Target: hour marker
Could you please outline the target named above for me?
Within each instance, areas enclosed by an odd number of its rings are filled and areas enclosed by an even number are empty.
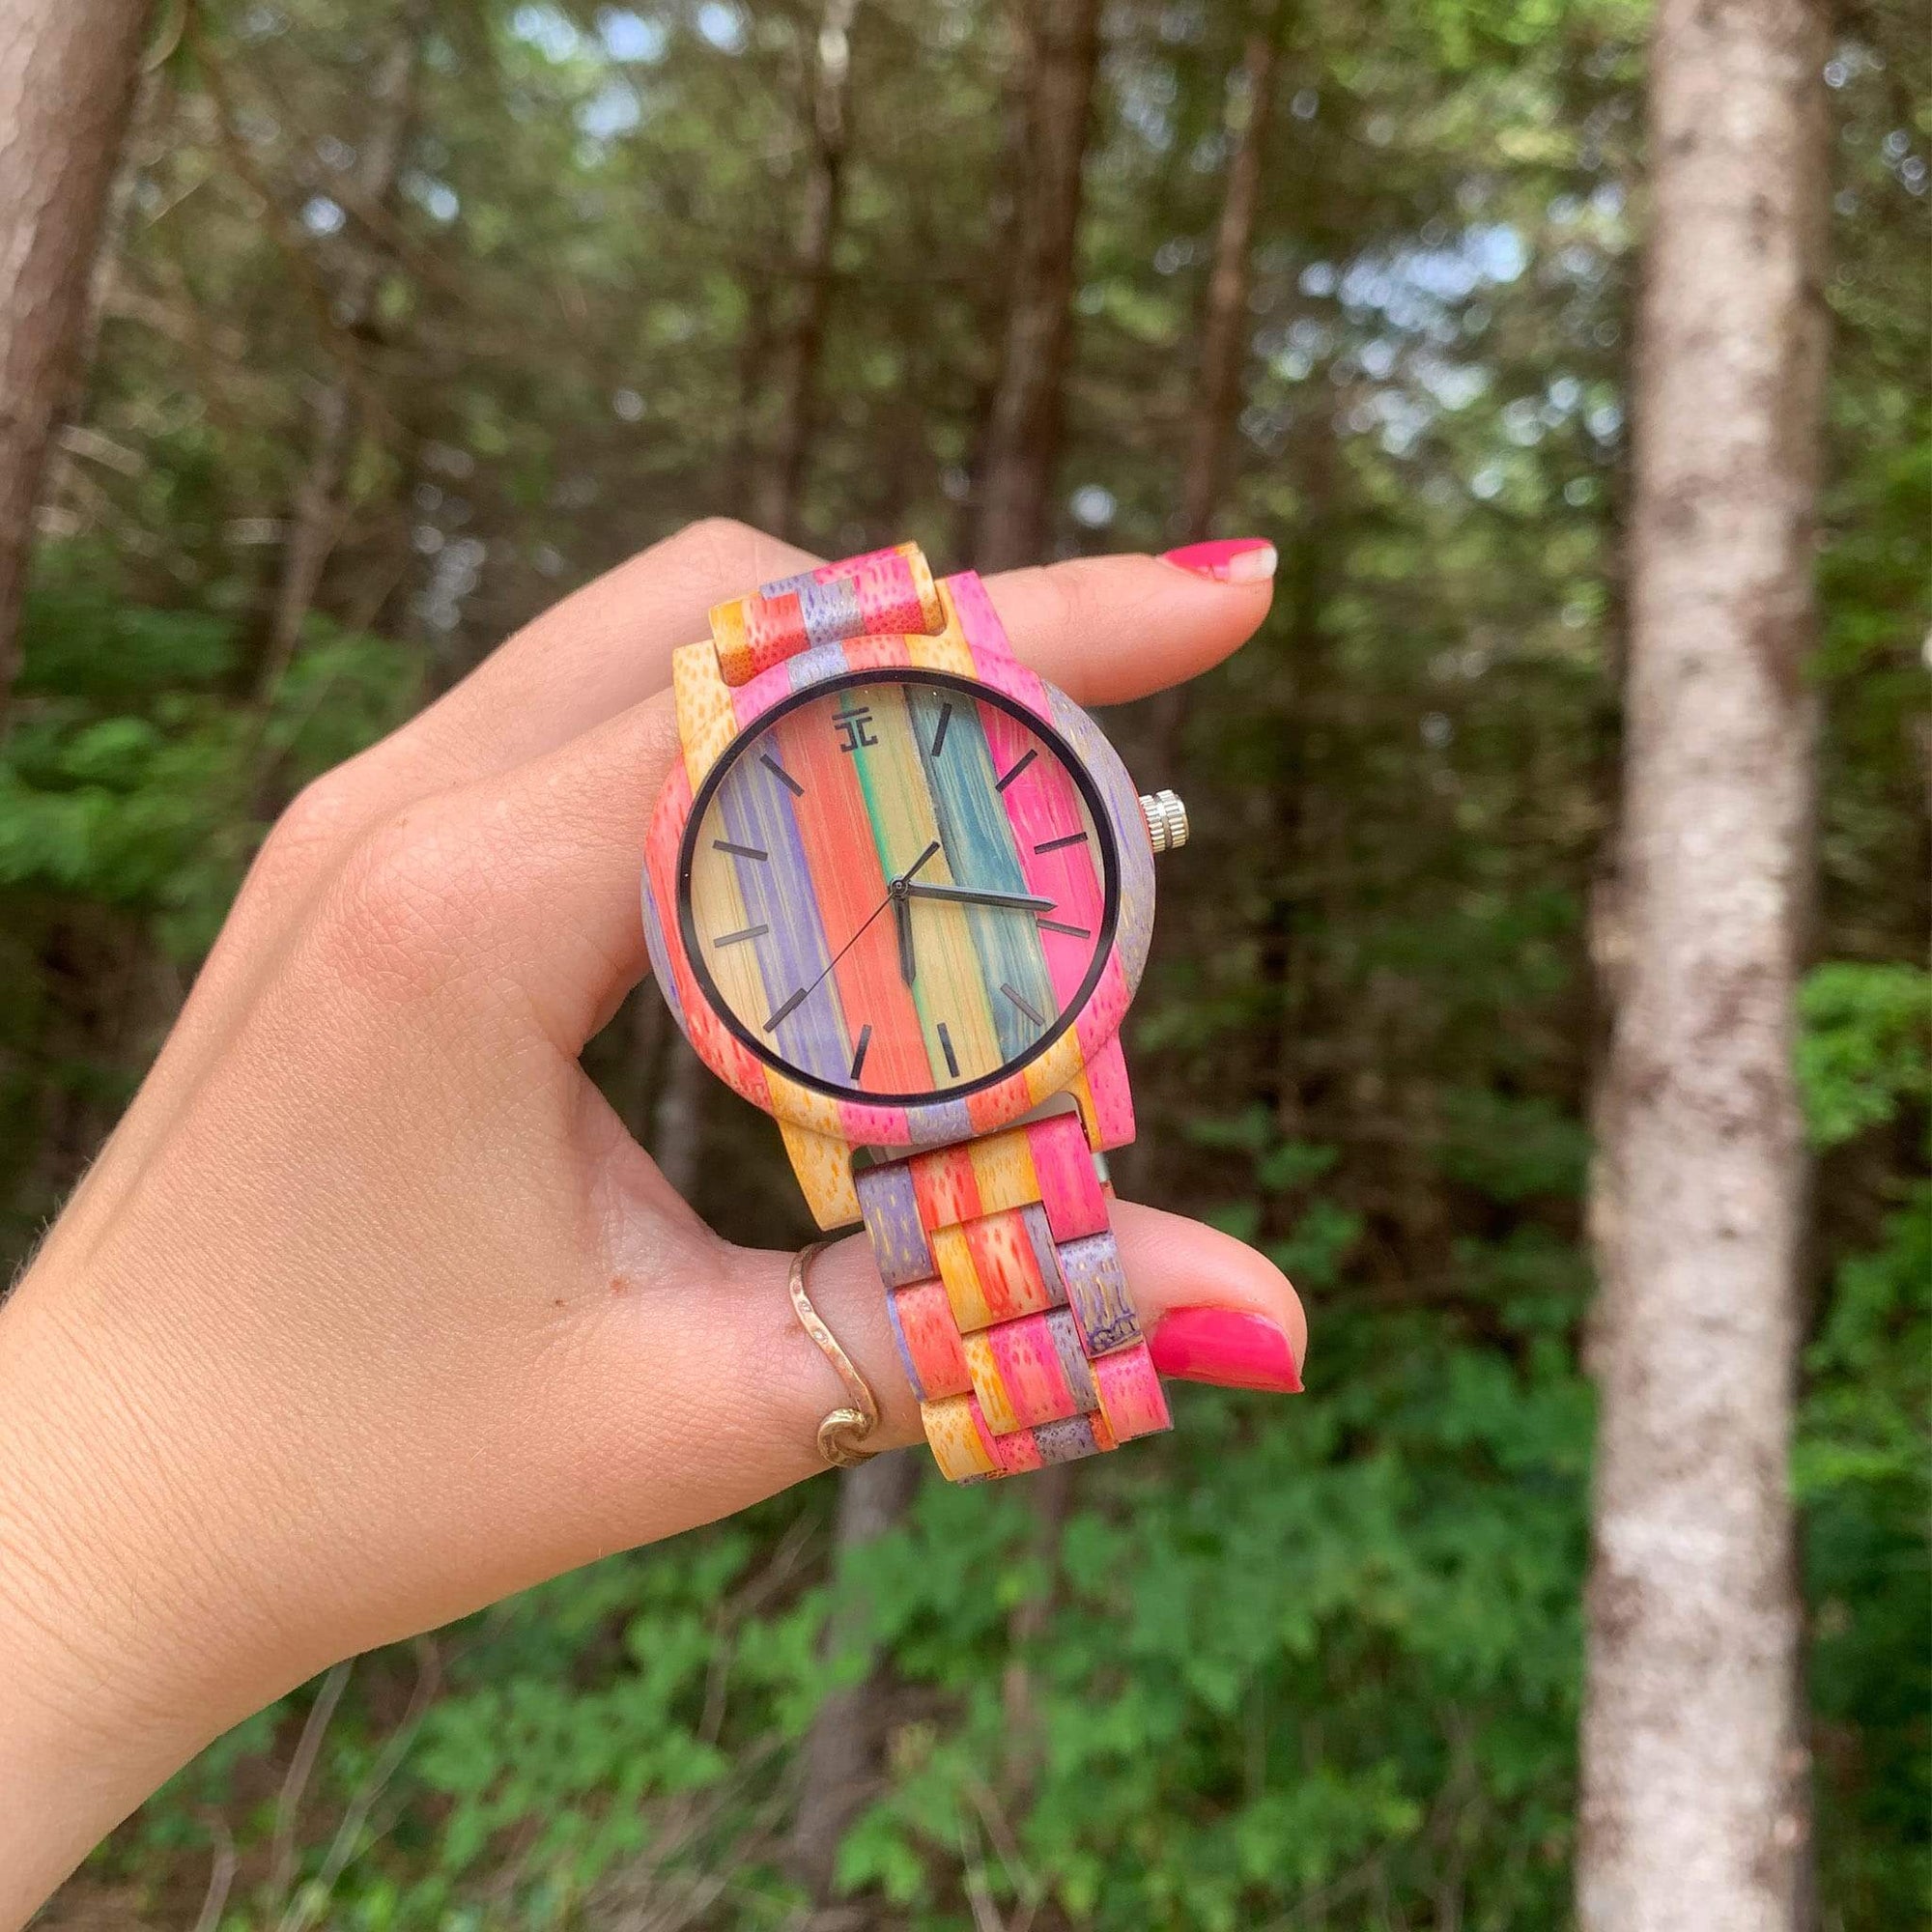
[[[945,703],[942,708],[930,748],[930,755],[936,758],[941,754],[953,711],[952,703]]]
[[[1037,758],[1037,748],[1028,750],[1007,773],[996,781],[996,790],[1003,792]]]
[[[802,987],[793,993],[766,1021],[762,1029],[768,1033],[773,1032],[806,998],[810,988]]]
[[[722,838],[715,838],[712,842],[715,849],[748,859],[758,861],[768,861],[769,854],[766,850]]]
[[[1001,990],[1013,1004],[1016,1008],[1037,1026],[1045,1026],[1044,1016],[1031,1004],[1009,983],[1003,982]]]
[[[873,1031],[871,1024],[867,1024],[863,1028],[857,1042],[851,1064],[849,1078],[855,1083],[860,1079]]]
[[[754,939],[766,934],[770,929],[769,924],[761,923],[717,937],[713,943],[716,949]]]
[[[805,787],[768,753],[760,753],[760,762],[783,784],[796,796],[804,796]]]
[[[1049,853],[1087,841],[1089,834],[1084,830],[1036,844],[1034,848],[1037,855]]]
[[[937,1036],[951,1076],[956,1079],[959,1075],[959,1065],[947,1025],[942,1021],[936,1028]]]
[[[1091,929],[1043,918],[1038,918],[1036,923],[1040,929],[1081,939],[1091,938]]]

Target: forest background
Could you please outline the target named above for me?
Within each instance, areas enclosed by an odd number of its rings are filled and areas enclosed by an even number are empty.
[[[412,1645],[346,1663],[223,1740],[122,1830],[49,1908],[53,1926],[736,1927],[1547,1928],[1570,1910],[1593,1410],[1583,1197],[1605,1018],[1589,945],[1616,806],[1632,321],[1642,206],[1643,8],[1634,0],[1111,0],[514,5],[483,0],[179,0],[156,20],[87,310],[85,353],[44,485],[0,769],[0,1262],[23,1259],[139,1081],[268,823],[302,781],[388,728],[568,587],[700,514],[745,515],[835,554],[911,535],[945,568],[1258,532],[1283,554],[1274,616],[1251,647],[1185,696],[1108,720],[1142,780],[1186,792],[1196,841],[1164,874],[1155,956],[1129,1033],[1143,1131],[1122,1190],[1208,1215],[1274,1254],[1312,1305],[1308,1396],[1291,1405],[1185,1389],[1176,1435],[1079,1476],[1054,1520],[1020,1492],[919,1492],[869,1522],[824,1478],[734,1521],[597,1565]],[[1924,1430],[1931,1299],[1925,696],[1932,422],[1924,380],[1932,51],[1916,7],[1851,0],[1831,45],[1833,342],[1823,522],[1819,863],[1799,1065],[1816,1160],[1799,1441],[1816,1925],[1895,1932],[1932,1911],[1932,1604]],[[710,1220],[734,1238],[785,1247],[810,1234],[770,1122],[702,1082],[646,985],[592,1048],[596,1076]]]

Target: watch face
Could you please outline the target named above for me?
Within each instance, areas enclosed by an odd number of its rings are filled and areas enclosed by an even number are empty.
[[[821,1092],[873,1103],[908,1105],[967,1094],[1015,1071],[1062,1035],[1090,998],[1109,954],[1119,909],[1119,864],[1110,825],[1091,778],[1059,734],[988,687],[938,672],[856,672],[806,691],[765,715],[719,759],[694,802],[680,859],[678,918],[696,980],[727,1027],[764,1062]]]

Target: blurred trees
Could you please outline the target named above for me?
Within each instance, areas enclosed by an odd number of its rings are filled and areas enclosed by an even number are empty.
[[[783,1925],[802,1740],[822,1698],[888,1657],[884,1789],[837,1848],[857,1925],[1544,1927],[1568,1912],[1592,1403],[1583,1374],[1585,1098],[1604,1033],[1583,944],[1616,772],[1631,253],[1644,189],[1636,104],[1644,17],[1632,0],[1437,0],[1390,10],[1119,0],[1089,12],[1090,90],[1065,272],[1064,426],[1034,508],[1046,552],[1165,546],[1185,536],[1214,267],[1260,99],[1251,45],[1271,25],[1274,112],[1255,190],[1215,528],[1270,535],[1284,561],[1271,625],[1168,725],[1198,829],[1175,867],[1129,1046],[1149,1155],[1134,1185],[1264,1243],[1309,1295],[1316,1337],[1300,1404],[1179,1390],[1180,1432],[1084,1475],[1056,1540],[1021,1493],[922,1492],[843,1578],[828,1563],[833,1484],[551,1585],[412,1652],[376,1655],[228,1738],[124,1831],[87,1875],[165,1924],[194,1924],[215,1871],[227,1923]],[[16,1255],[75,1179],[154,1049],[276,797],[382,730],[569,585],[696,515],[753,505],[801,420],[794,530],[827,554],[911,534],[952,565],[978,546],[1026,249],[1037,21],[988,0],[860,0],[837,76],[829,7],[202,0],[133,137],[127,229],[103,282],[99,350],[44,497],[15,714],[0,758],[0,1217]],[[1924,746],[1916,740],[1932,470],[1922,373],[1928,64],[1918,15],[1884,0],[1846,17],[1832,47],[1834,360],[1822,536],[1820,890],[1800,1066],[1819,1168],[1799,1447],[1821,1897],[1830,1928],[1910,1923],[1927,1893],[1927,1258]],[[720,1099],[693,1191],[730,1236],[789,1245],[810,1233],[768,1122]],[[265,684],[323,398],[350,381],[326,553],[283,671]],[[640,1129],[673,1087],[648,987],[589,1058]],[[398,33],[414,36],[414,98],[386,192],[370,146]],[[1017,1666],[1042,1741],[1024,1808],[993,1777]],[[839,80],[835,218],[812,245],[828,156],[821,105]],[[276,1807],[309,1722],[317,1748],[276,1852]],[[790,376],[811,302],[823,303],[806,389]],[[1131,752],[1160,722],[1114,720]]]

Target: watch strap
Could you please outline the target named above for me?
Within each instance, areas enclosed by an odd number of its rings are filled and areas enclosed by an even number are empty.
[[[931,570],[919,544],[906,543],[838,561],[762,585],[756,592],[719,604],[710,611],[710,628],[722,675],[728,686],[740,686],[769,668],[815,646],[871,635],[936,635],[945,629],[945,613]]]
[[[1131,1299],[1109,1221],[1109,1193],[1077,1112],[1063,1112],[960,1143],[866,1168],[855,1177],[859,1201],[888,1294],[892,1325],[935,1459],[950,1481],[986,1481],[1110,1450],[1127,1440],[1171,1427],[1171,1417]]]

